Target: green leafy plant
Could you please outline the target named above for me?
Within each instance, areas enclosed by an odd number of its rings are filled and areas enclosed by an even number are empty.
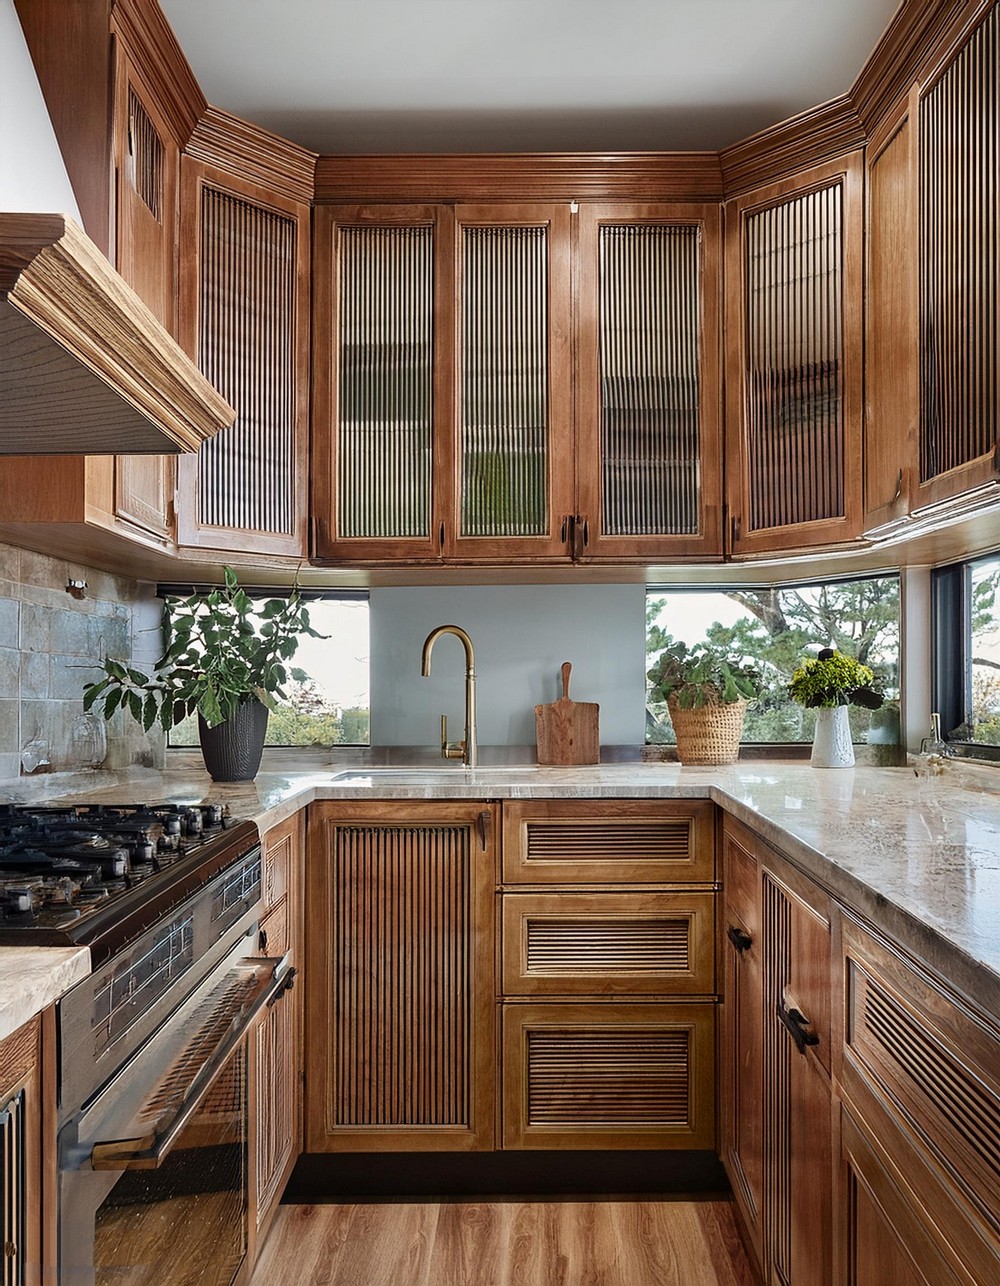
[[[164,651],[150,675],[110,658],[104,662],[105,678],[84,687],[84,710],[97,706],[108,720],[121,707],[148,731],[157,722],[165,731],[197,712],[210,728],[230,719],[242,702],[255,699],[274,710],[289,680],[303,681],[308,677],[303,670],[287,666],[298,647],[301,636],[324,637],[310,626],[308,608],[295,589],[290,596],[255,603],[239,585],[235,571],[226,567],[224,587],[210,592],[168,601],[164,609]]]
[[[793,673],[788,689],[792,699],[809,708],[827,708],[852,704],[874,710],[882,706],[884,699],[883,695],[873,687],[875,676],[872,669],[856,660],[830,648],[820,650],[817,658],[805,660]]]
[[[688,648],[683,642],[671,640],[647,674],[650,697],[655,701],[666,701],[673,693],[682,709],[688,709],[714,704],[731,704],[741,700],[753,700],[761,692],[763,681],[760,672],[740,659],[725,656],[704,647]]]

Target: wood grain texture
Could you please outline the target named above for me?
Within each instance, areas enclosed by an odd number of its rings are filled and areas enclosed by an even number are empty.
[[[3,453],[86,450],[191,451],[232,421],[234,413],[139,298],[114,271],[92,241],[67,216],[1,214],[0,219],[0,292],[3,296],[4,357],[0,379],[4,408]]]
[[[255,183],[288,200],[309,203],[312,199],[316,155],[309,151],[235,115],[214,107],[207,107],[200,116],[185,146],[185,155],[251,183]]]
[[[600,756],[599,727],[599,704],[591,702],[576,702],[569,698],[571,662],[564,662],[562,666],[562,696],[554,702],[535,706],[537,762],[544,765],[577,765],[598,763]]]
[[[728,1202],[512,1202],[486,1203],[286,1206],[281,1209],[250,1286],[436,1286],[654,1286],[754,1286],[757,1280],[741,1246]]]
[[[718,154],[707,152],[657,153],[580,154],[560,153],[470,155],[322,156],[317,161],[315,195],[317,204],[351,201],[494,201],[500,191],[507,199],[532,201],[611,200],[720,200],[723,192]]]

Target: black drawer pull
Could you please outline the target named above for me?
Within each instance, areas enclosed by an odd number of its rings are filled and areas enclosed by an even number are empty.
[[[742,954],[745,950],[749,949],[753,941],[752,936],[736,926],[730,925],[727,929],[727,936],[737,952]]]
[[[804,1055],[806,1046],[817,1046],[820,1042],[820,1036],[809,1029],[809,1021],[796,1007],[787,1008],[783,1003],[779,1003],[777,1010],[778,1017],[791,1036],[799,1053]]]

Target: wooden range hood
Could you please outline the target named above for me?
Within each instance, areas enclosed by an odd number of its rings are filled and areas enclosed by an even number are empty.
[[[237,415],[74,221],[64,214],[0,214],[0,455],[51,454],[160,454],[196,451],[201,443],[234,422]]]

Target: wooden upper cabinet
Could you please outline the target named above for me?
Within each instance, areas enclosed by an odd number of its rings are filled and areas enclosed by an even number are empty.
[[[861,514],[862,321],[862,170],[860,153],[854,153],[730,201],[727,206],[727,434],[731,552],[738,555],[848,540],[859,534]]]
[[[920,376],[919,481],[911,496],[911,508],[934,503],[1000,477],[1000,432],[998,295],[1000,291],[1000,109],[997,66],[1000,59],[1000,9],[995,3],[975,30],[937,74],[921,87],[917,112],[919,190],[913,203],[919,210],[919,354]]]
[[[308,205],[185,154],[181,172],[181,240],[183,247],[179,316],[182,343],[207,377],[237,411],[237,422],[203,445],[197,454],[178,460],[178,544],[216,549],[301,556],[306,552],[309,376],[309,295],[310,241]]]
[[[718,205],[615,204],[581,206],[579,214],[578,505],[574,532],[577,556],[617,558],[713,555],[721,552],[721,402],[720,333],[721,211]]]
[[[866,396],[864,474],[865,530],[899,519],[908,512],[913,488],[919,411],[918,323],[915,186],[916,178],[916,129],[913,123],[915,102],[910,94],[867,148],[867,179]]]
[[[177,220],[180,143],[176,130],[119,35],[115,43],[115,73],[112,135],[115,178],[115,251],[119,272],[171,334],[176,335]],[[170,456],[119,456],[114,461],[114,515],[165,540],[171,536],[175,466]]]
[[[506,204],[502,206],[322,206],[316,212],[316,307],[314,377],[316,555],[320,560],[387,561],[506,561],[566,555],[563,528],[572,503],[569,216],[564,206]]]

